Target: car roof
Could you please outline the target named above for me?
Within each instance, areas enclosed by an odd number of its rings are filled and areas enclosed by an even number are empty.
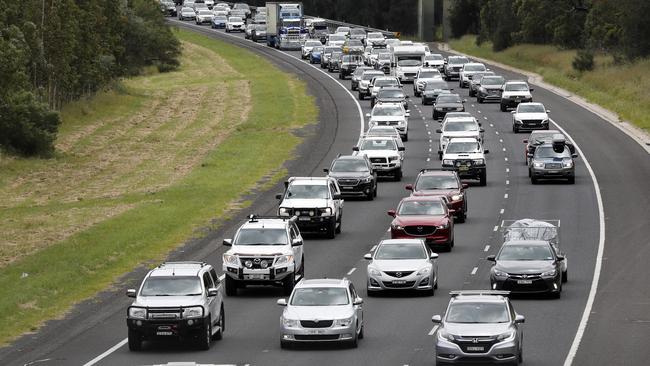
[[[477,142],[479,141],[475,138],[469,137],[453,137],[449,142],[449,143],[456,142]]]
[[[543,240],[511,240],[504,243],[503,242],[503,246],[510,245],[520,245],[524,244],[534,246],[548,246],[550,242]]]
[[[341,160],[361,160],[365,161],[365,155],[343,155],[334,159],[334,161]]]
[[[456,177],[457,175],[455,171],[443,170],[422,170],[419,175],[424,176],[452,176]]]
[[[149,277],[158,277],[181,276],[195,276],[199,273],[201,269],[207,266],[207,263],[197,262],[166,262],[151,270]]]
[[[400,244],[413,243],[424,244],[424,240],[422,239],[411,238],[409,239],[389,239],[381,240],[379,244],[380,245],[396,245]]]
[[[256,218],[255,221],[247,221],[240,227],[243,229],[249,229],[258,228],[256,229],[265,228],[285,228],[287,224],[287,220],[281,219],[270,219]]]
[[[537,130],[531,132],[531,136],[536,135],[548,135],[559,134],[563,134],[558,130]]]
[[[419,196],[411,195],[413,196],[408,196],[401,199],[400,205],[402,202],[423,201],[439,201],[443,203],[446,203],[442,197],[438,195]]]
[[[307,184],[307,183],[316,185],[321,184],[327,184],[330,180],[330,178],[326,177],[291,177],[289,180],[290,183]]]
[[[506,303],[507,299],[502,295],[459,295],[451,298],[451,303],[461,303],[466,302],[477,303],[475,302],[484,303]]]
[[[507,83],[505,84],[527,84],[527,82],[522,80],[510,80],[505,82]]]
[[[340,287],[347,288],[349,280],[345,279],[330,279],[324,278],[322,279],[313,279],[303,280],[296,284],[296,287]]]
[[[464,122],[471,122],[478,123],[476,118],[472,116],[458,116],[454,117],[446,118],[445,123]]]

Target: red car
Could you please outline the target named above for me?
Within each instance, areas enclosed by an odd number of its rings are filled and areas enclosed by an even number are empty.
[[[396,210],[389,210],[388,215],[394,217],[390,230],[392,239],[400,239],[415,238],[424,239],[426,244],[430,247],[437,246],[441,246],[450,251],[454,244],[454,221],[451,216],[455,211],[448,208],[445,197],[435,196],[411,196],[403,199]]]
[[[467,196],[465,190],[469,185],[463,184],[455,171],[448,171],[429,169],[422,169],[417,177],[414,185],[406,185],[406,189],[412,191],[412,196],[446,196],[449,203],[449,207],[454,210],[454,214],[457,222],[461,223],[465,222],[467,215]]]

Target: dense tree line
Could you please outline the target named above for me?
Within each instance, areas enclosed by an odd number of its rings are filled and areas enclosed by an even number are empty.
[[[605,52],[614,56],[617,61],[630,60],[650,55],[650,22],[647,17],[650,12],[650,1],[646,0],[457,0],[451,8],[451,15],[452,34],[457,37],[467,33],[475,33],[479,35],[477,42],[491,41],[495,50],[501,50],[518,43],[552,44],[565,48],[582,49],[581,57],[589,58],[593,52]]]
[[[53,145],[60,122],[56,111],[67,102],[92,94],[105,87],[117,78],[138,74],[146,65],[157,65],[161,71],[177,68],[180,45],[165,23],[157,0],[0,0],[0,146],[6,151],[27,155],[49,155],[53,150]]]

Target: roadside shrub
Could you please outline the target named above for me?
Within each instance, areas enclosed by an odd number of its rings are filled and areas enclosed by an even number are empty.
[[[577,54],[572,62],[572,66],[575,70],[580,72],[589,71],[593,70],[594,66],[594,56],[591,51],[582,49],[583,50],[578,50]]]

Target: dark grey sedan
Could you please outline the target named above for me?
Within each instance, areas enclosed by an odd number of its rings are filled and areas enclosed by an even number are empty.
[[[434,104],[433,109],[433,119],[436,120],[444,118],[444,117],[447,112],[461,112],[465,111],[464,103],[467,101],[465,99],[461,99],[460,95],[456,94],[440,94],[437,98]]]
[[[422,105],[433,104],[439,95],[443,93],[450,93],[453,89],[448,86],[447,82],[440,80],[427,81],[421,93]]]

